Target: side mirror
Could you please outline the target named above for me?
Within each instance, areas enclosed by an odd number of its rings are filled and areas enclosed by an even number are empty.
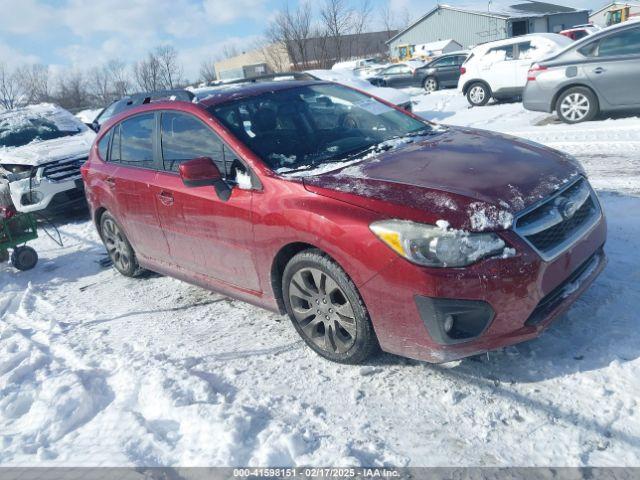
[[[214,187],[219,198],[224,201],[228,200],[231,194],[231,189],[224,180],[219,169],[212,159],[207,157],[200,157],[181,163],[179,167],[179,174],[185,186],[189,187],[214,186]]]
[[[91,122],[93,123],[87,124],[87,126],[95,132],[98,133],[100,129],[100,124],[96,121]]]

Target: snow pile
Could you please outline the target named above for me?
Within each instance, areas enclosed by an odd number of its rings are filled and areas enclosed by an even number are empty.
[[[480,231],[503,229],[507,229],[511,227],[514,219],[512,214],[493,205],[488,205],[481,202],[474,202],[469,205],[468,212],[471,226],[473,230]]]
[[[74,115],[78,118],[82,122],[86,124],[91,124],[97,117],[101,113],[103,109],[86,109],[79,112]]]

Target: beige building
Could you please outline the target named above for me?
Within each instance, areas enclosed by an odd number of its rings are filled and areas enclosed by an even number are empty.
[[[215,68],[218,79],[223,80],[229,80],[250,77],[275,72],[284,72],[290,70],[291,64],[285,47],[280,45],[272,44],[261,48],[246,52],[241,54],[215,63]]]

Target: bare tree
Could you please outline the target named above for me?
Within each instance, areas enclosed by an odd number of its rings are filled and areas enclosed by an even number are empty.
[[[17,69],[16,74],[20,79],[24,95],[25,104],[35,104],[50,101],[49,80],[49,67],[41,64],[31,64],[29,65],[24,65]]]
[[[159,60],[153,52],[149,52],[146,57],[146,58],[134,64],[133,69],[134,77],[139,89],[146,91],[155,91],[162,88],[161,68]]]
[[[106,66],[92,68],[88,73],[88,88],[90,91],[96,105],[106,105],[112,101],[113,97],[111,88],[110,75]]]
[[[6,64],[2,63],[0,65],[0,105],[6,109],[10,110],[18,107],[22,100],[24,99],[21,87],[21,80],[16,71],[10,71]]]
[[[114,97],[120,98],[130,93],[131,87],[131,80],[127,70],[127,65],[123,62],[119,60],[112,60],[107,63],[106,67],[110,76],[111,86]]]
[[[278,45],[282,45],[286,50],[295,70],[305,69],[309,67],[309,39],[311,38],[312,24],[312,10],[311,5],[308,1],[304,1],[297,6],[295,10],[291,10],[288,4],[278,13],[267,30],[267,36],[271,43]]]
[[[229,43],[225,44],[224,43],[221,54],[219,56],[220,59],[226,59],[231,58],[237,56],[241,53],[236,44]]]
[[[320,18],[323,26],[326,30],[327,34],[333,45],[335,61],[342,61],[345,57],[344,36],[352,30],[353,24],[354,11],[349,5],[346,0],[325,0],[320,11]]]
[[[361,45],[362,43],[361,35],[369,30],[372,13],[372,7],[371,0],[361,0],[359,6],[353,10],[352,17],[352,24],[350,30],[353,35],[349,36],[348,49],[348,57],[351,58],[356,54],[360,54],[364,53],[368,54],[371,49],[371,45]]]
[[[162,87],[166,89],[173,89],[179,87],[183,82],[182,78],[183,72],[183,68],[178,59],[178,51],[171,45],[157,47],[155,50],[155,54],[159,67],[159,71]]]
[[[64,108],[71,110],[77,110],[86,107],[91,104],[89,89],[85,75],[81,71],[76,70],[69,71],[59,77],[57,83],[57,90],[54,96],[55,101]]]
[[[206,83],[210,83],[216,80],[217,76],[215,67],[215,63],[212,59],[210,60],[205,60],[201,63],[199,72],[201,81]]]

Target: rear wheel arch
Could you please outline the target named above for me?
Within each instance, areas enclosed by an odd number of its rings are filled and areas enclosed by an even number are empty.
[[[466,95],[473,84],[480,83],[484,84],[488,90],[490,94],[492,94],[492,90],[489,84],[484,80],[478,79],[474,79],[466,82],[463,87],[463,94]]]
[[[107,209],[103,207],[100,207],[95,211],[94,216],[94,223],[99,232],[100,236],[102,236],[101,227],[101,221],[102,217],[107,211]]]
[[[598,101],[598,108],[600,105],[600,99],[597,93],[593,89],[593,88],[585,84],[581,83],[573,83],[564,86],[556,92],[552,100],[551,104],[554,112],[556,110],[557,104],[560,97],[563,94],[568,90],[572,88],[584,88],[590,91],[595,97]]]

